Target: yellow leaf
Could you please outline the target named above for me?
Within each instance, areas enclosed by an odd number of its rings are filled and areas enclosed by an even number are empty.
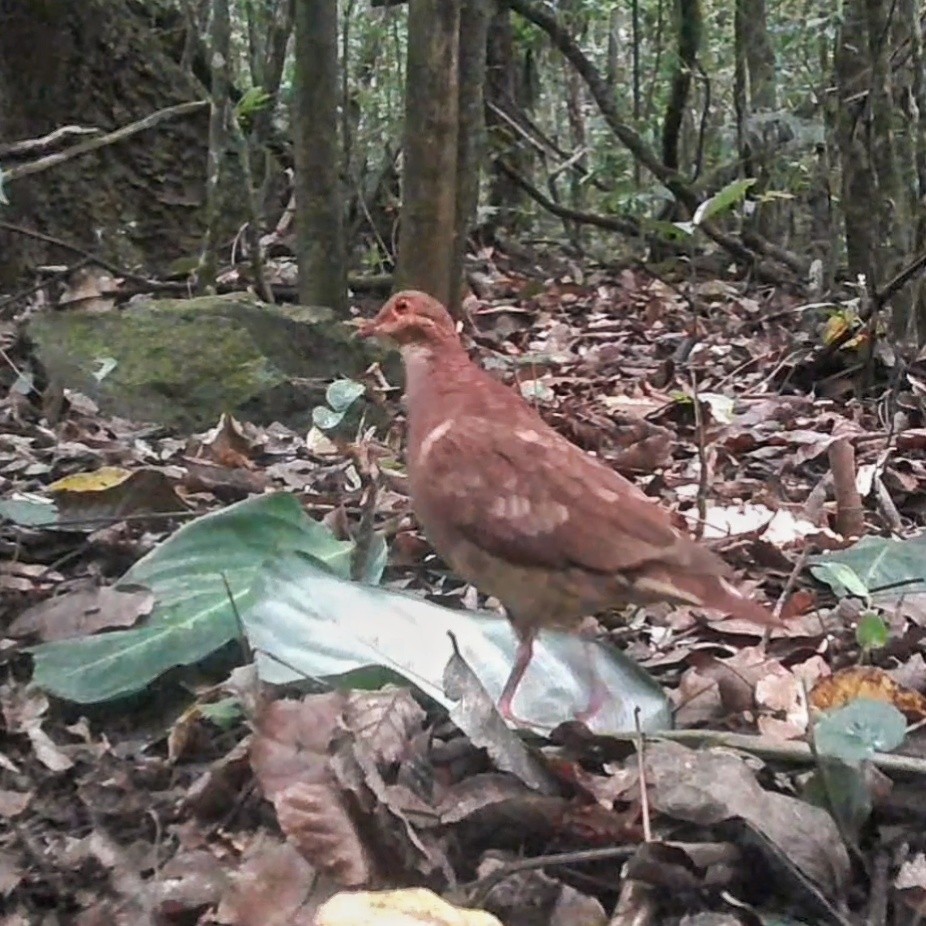
[[[823,338],[824,344],[828,346],[843,336],[845,332],[849,329],[849,323],[845,315],[840,313],[830,316],[826,323]]]
[[[83,492],[104,491],[122,483],[133,474],[130,471],[119,467],[103,467],[92,472],[78,473],[61,479],[51,484],[47,489],[51,492]]]

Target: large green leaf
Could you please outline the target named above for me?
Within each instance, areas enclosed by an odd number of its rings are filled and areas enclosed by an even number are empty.
[[[321,569],[310,557],[295,553],[277,559],[263,571],[253,605],[242,616],[262,679],[279,684],[304,678],[347,679],[354,687],[364,685],[358,670],[369,669],[371,686],[380,686],[386,678],[399,676],[444,706],[452,706],[443,691],[443,671],[452,653],[451,632],[461,652],[491,696],[497,699],[512,665],[517,641],[506,619],[482,612],[452,611],[412,595],[345,581]],[[574,635],[544,631],[538,638],[533,659],[513,706],[519,717],[541,726],[551,726],[571,718],[588,703],[588,658],[582,641]],[[639,706],[644,729],[665,729],[672,724],[664,693],[651,677],[624,655],[604,645],[590,645],[589,650],[595,671],[614,697],[589,724],[600,731],[625,731],[634,729],[634,708]]]
[[[356,687],[378,687],[390,680],[409,682],[448,708],[452,702],[443,693],[442,676],[451,652],[450,631],[455,635],[463,655],[493,697],[498,696],[512,664],[516,642],[508,622],[499,616],[447,610],[417,597],[347,580],[353,544],[336,541],[326,529],[306,516],[293,496],[278,494],[251,499],[192,522],[134,566],[122,581],[150,587],[158,601],[147,625],[139,629],[35,647],[35,681],[49,692],[78,702],[94,702],[137,691],[171,667],[197,662],[234,638],[239,631],[222,576],[227,582],[264,679],[278,683],[309,677]],[[572,717],[587,701],[588,658],[582,641],[568,634],[542,634],[514,707],[522,718],[546,727]],[[596,730],[633,730],[635,707],[640,706],[645,729],[665,729],[671,722],[665,696],[657,684],[629,659],[605,646],[589,646],[596,672],[615,697],[592,722]],[[384,562],[384,546],[378,537],[364,578],[377,582]]]
[[[82,703],[101,701],[138,691],[171,667],[196,663],[238,636],[238,627],[228,596],[229,588],[240,613],[246,611],[254,601],[254,586],[265,564],[290,552],[300,550],[340,575],[349,575],[352,543],[338,541],[321,525],[309,518],[293,496],[280,493],[255,497],[193,521],[134,565],[119,584],[148,586],[158,601],[146,625],[137,629],[42,645],[34,648],[34,682],[56,695]]]
[[[902,540],[873,536],[865,537],[849,548],[812,557],[808,563],[813,576],[828,585],[838,594],[852,594],[863,598],[868,592],[872,602],[888,607],[902,598],[926,593],[926,533],[913,538]]]

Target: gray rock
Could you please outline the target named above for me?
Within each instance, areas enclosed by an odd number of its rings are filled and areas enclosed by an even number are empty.
[[[262,425],[276,420],[296,429],[310,426],[313,407],[324,402],[324,390],[333,378],[357,378],[372,361],[386,357],[375,345],[353,339],[353,331],[326,308],[268,305],[245,293],[180,300],[152,300],[128,306],[125,310],[93,315],[76,312],[43,313],[30,320],[28,332],[50,381],[91,396],[105,412],[140,421],[161,423],[187,432],[213,425],[223,411]],[[94,376],[110,358],[116,364],[101,381]],[[395,358],[387,361],[391,381],[397,381]]]

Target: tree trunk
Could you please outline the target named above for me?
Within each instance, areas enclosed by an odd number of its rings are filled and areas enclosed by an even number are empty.
[[[765,0],[737,0],[734,16],[734,41],[735,51],[734,92],[737,126],[738,147],[744,176],[754,178],[757,182],[751,193],[756,204],[756,213],[747,219],[747,226],[767,238],[781,241],[784,236],[775,227],[776,208],[774,204],[760,202],[771,183],[771,163],[778,150],[777,137],[778,126],[776,121],[760,121],[752,118],[757,113],[769,115],[776,108],[775,58],[768,32]]]
[[[911,124],[910,134],[912,139],[916,181],[912,186],[915,203],[926,204],[926,58],[922,33],[919,27],[920,5],[916,0],[899,0],[899,17],[906,26],[910,41],[910,94],[915,106],[917,121]],[[913,287],[913,298],[916,333],[916,341],[919,347],[926,344],[926,282],[921,275],[909,284]],[[913,253],[922,253],[926,247],[926,208],[914,208],[915,222],[913,230]]]
[[[456,225],[452,279],[454,286],[449,306],[454,313],[459,309],[463,277],[463,266],[467,239],[476,219],[479,196],[481,166],[485,145],[485,96],[486,50],[490,13],[489,0],[464,0],[461,11],[459,49],[459,105]]]
[[[510,10],[499,2],[491,19],[487,44],[486,97],[491,104],[486,115],[487,130],[493,154],[502,157],[521,174],[530,175],[530,154],[513,133],[507,121],[498,112],[513,113],[524,103],[519,74],[516,43]],[[524,198],[521,188],[503,171],[493,167],[488,197],[493,213],[487,225],[492,229],[498,228],[513,229],[517,227]]]
[[[866,122],[867,81],[866,74],[868,66],[864,0],[849,0],[844,7],[842,24],[837,39],[834,64],[839,104],[836,115],[836,135],[842,166],[842,206],[845,223],[848,266],[851,277],[869,273],[874,257],[876,228],[873,213],[875,193],[871,168],[864,140],[864,126]]]
[[[339,169],[340,156],[338,114],[338,33],[337,4],[331,0],[297,0],[295,15],[295,69],[293,122],[296,172],[295,176],[297,243],[297,260],[299,267],[299,298],[302,303],[329,306],[340,312],[346,311],[346,251],[343,230],[342,194]]]
[[[678,41],[677,62],[672,80],[669,100],[667,104],[662,136],[662,158],[665,166],[678,171],[680,163],[679,151],[681,130],[701,38],[702,22],[700,0],[677,0],[676,16]]]
[[[458,83],[460,0],[411,0],[409,6],[405,120],[403,158],[403,190],[396,278],[400,287],[421,289],[449,305],[453,300],[458,287],[454,281],[456,229],[459,87]]]
[[[37,138],[68,124],[109,132],[170,106],[204,97],[202,86],[179,64],[183,50],[183,18],[179,13],[174,24],[157,21],[138,3],[114,4],[108,0],[45,0],[41,3],[0,0],[0,133],[4,142]],[[128,268],[156,270],[179,258],[197,255],[204,227],[203,212],[208,112],[203,109],[66,161],[56,167],[4,185],[11,204],[2,208],[4,221],[56,237]],[[0,286],[14,285],[33,265],[74,261],[74,251],[0,229]],[[229,234],[238,224],[242,210],[224,208],[223,234]],[[58,146],[63,149],[74,142],[73,136]],[[5,158],[4,168],[16,166],[14,161]]]
[[[228,0],[212,0],[212,12],[210,32],[211,69],[209,147],[207,163],[206,200],[207,225],[197,273],[199,293],[214,293],[217,272],[221,214],[221,169],[228,143],[230,67],[230,21]]]
[[[843,161],[843,208],[845,216],[847,249],[851,274],[865,274],[871,288],[875,289],[892,277],[910,253],[910,206],[903,180],[904,167],[911,177],[915,176],[914,163],[901,166],[894,136],[894,108],[890,62],[892,48],[889,12],[893,4],[888,0],[852,0],[845,5],[843,21],[837,44],[836,75],[841,106],[837,119],[837,136]],[[892,300],[892,333],[897,340],[907,337],[913,325],[911,290],[907,288],[895,294]]]

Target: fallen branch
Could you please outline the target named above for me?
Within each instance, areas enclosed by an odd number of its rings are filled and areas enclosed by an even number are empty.
[[[54,146],[62,139],[69,136],[78,136],[99,135],[101,130],[97,128],[72,125],[63,126],[44,136],[0,145],[0,159],[7,158],[18,158],[37,151],[46,150]]]
[[[805,741],[780,741],[761,736],[732,733],[717,730],[691,729],[663,731],[646,735],[649,740],[669,740],[692,746],[715,746],[741,750],[765,759],[781,761],[802,765],[813,765],[815,761],[811,748]],[[869,758],[873,765],[886,772],[897,772],[926,776],[926,759],[915,756],[889,753],[875,753]],[[616,739],[634,742],[638,736],[634,730],[624,733],[610,734]]]
[[[48,155],[33,162],[10,168],[4,171],[4,182],[10,182],[55,167],[66,161],[106,146],[116,143],[169,119],[187,115],[205,108],[209,105],[207,101],[200,100],[183,103],[157,111],[135,122],[102,136],[79,143],[63,151]]]

